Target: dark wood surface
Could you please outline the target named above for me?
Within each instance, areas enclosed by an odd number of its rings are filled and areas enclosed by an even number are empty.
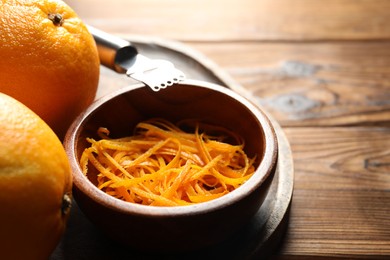
[[[263,259],[273,255],[284,236],[288,223],[293,192],[294,176],[294,171],[292,154],[288,139],[277,121],[269,115],[278,139],[278,154],[277,167],[264,202],[251,220],[231,236],[226,237],[224,241],[209,248],[175,254],[150,254],[150,252],[138,252],[133,248],[120,245],[116,242],[110,240],[93,225],[74,201],[73,206],[65,234],[50,258],[51,260],[78,259],[107,259],[107,255],[111,259],[124,259],[128,258],[135,259],[196,259]],[[126,38],[142,53],[148,57],[172,61],[182,72],[193,80],[204,81],[217,84],[232,89],[250,99],[254,98],[245,89],[214,63],[200,53],[180,42],[144,36],[130,37]],[[99,89],[98,98],[124,87],[138,83],[123,75],[103,67],[100,79],[104,82]]]
[[[389,259],[390,253],[390,0],[332,0],[324,1],[302,0],[168,0],[164,1],[156,0],[86,0],[82,1],[66,0],[86,23],[120,36],[140,35],[177,40],[195,49],[212,60],[248,91],[281,125],[291,145],[295,170],[294,190],[288,227],[285,237],[273,257],[279,259],[298,259],[316,257],[374,258]],[[103,74],[100,87],[112,84]]]

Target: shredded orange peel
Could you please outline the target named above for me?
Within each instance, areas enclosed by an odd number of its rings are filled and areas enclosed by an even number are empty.
[[[85,149],[79,161],[83,172],[87,176],[89,166],[93,166],[98,172],[97,178],[98,188],[119,199],[138,204],[156,206],[181,206],[204,202],[220,197],[232,191],[241,185],[253,175],[255,169],[254,164],[255,158],[249,159],[244,150],[244,143],[240,137],[224,128],[224,135],[212,136],[205,133],[200,133],[199,124],[196,125],[194,133],[186,133],[176,125],[162,119],[153,119],[139,123],[136,127],[135,135],[117,139],[109,139],[109,130],[102,127],[98,129],[98,134],[102,139],[97,141],[91,138],[86,139],[92,145]],[[223,141],[226,134],[238,144],[232,145]]]

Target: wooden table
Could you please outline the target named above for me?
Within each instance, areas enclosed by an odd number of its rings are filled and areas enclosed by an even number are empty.
[[[323,1],[301,0],[123,0],[67,0],[86,23],[120,36],[133,35],[153,36],[179,41],[203,53],[229,74],[255,97],[258,104],[266,108],[281,125],[291,144],[295,170],[294,190],[288,227],[284,239],[273,255],[278,259],[300,259],[305,256],[326,256],[356,258],[375,258],[386,259],[390,257],[390,0],[331,0]],[[107,84],[103,77],[100,84]]]

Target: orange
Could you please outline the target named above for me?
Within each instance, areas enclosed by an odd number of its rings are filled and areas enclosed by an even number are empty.
[[[72,176],[67,156],[61,142],[56,135],[42,119],[21,103],[10,96],[0,93],[0,127],[1,131],[0,138],[0,251],[1,259],[47,259],[55,248],[64,232],[71,205],[71,196]]]
[[[62,139],[68,127],[77,115],[94,100],[97,89],[99,77],[99,58],[95,42],[85,25],[71,8],[60,0],[1,0],[0,6],[0,92],[10,95],[25,104],[42,118],[58,135]]]

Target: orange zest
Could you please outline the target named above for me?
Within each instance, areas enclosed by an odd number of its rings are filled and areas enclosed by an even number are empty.
[[[196,125],[194,133],[185,132],[176,125],[162,119],[154,119],[142,122],[137,125],[133,136],[116,139],[109,139],[109,131],[105,128],[98,128],[98,135],[103,138],[97,141],[91,138],[86,139],[92,145],[85,149],[79,161],[83,172],[86,176],[91,165],[98,171],[97,178],[98,188],[119,199],[138,204],[156,206],[181,206],[204,202],[220,197],[236,189],[253,175],[255,158],[249,159],[244,150],[244,142],[240,137],[224,129],[224,134],[210,135],[200,131],[199,123]],[[238,144],[233,145],[223,141],[226,137]]]

